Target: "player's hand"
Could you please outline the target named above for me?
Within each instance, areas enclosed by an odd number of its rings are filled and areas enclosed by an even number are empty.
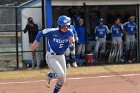
[[[76,42],[77,44],[78,42],[78,37],[75,36],[74,38]]]
[[[69,47],[72,47],[73,45],[73,43],[72,43],[74,39],[71,35],[69,38]]]
[[[123,30],[123,34],[126,35],[128,34],[128,32],[124,31]]]
[[[96,37],[95,36],[95,40],[98,40],[100,38]]]
[[[33,53],[36,48],[38,43],[39,42],[35,40],[31,46],[30,47],[30,48]]]

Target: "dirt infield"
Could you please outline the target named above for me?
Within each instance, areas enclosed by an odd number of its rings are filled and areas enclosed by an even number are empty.
[[[58,93],[139,93],[140,91],[140,82],[139,77],[140,79],[140,73],[136,73],[138,74],[132,74],[114,75],[98,76],[90,77],[86,77],[72,78],[68,78],[65,84],[62,88],[60,92]],[[51,86],[51,88],[48,88],[46,87],[43,79],[41,80],[34,80],[30,79],[32,80],[19,80],[15,81],[5,80],[0,81],[0,93],[52,93],[54,86],[56,82],[56,80],[53,80]]]

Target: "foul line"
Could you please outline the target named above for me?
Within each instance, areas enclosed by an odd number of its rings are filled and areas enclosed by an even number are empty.
[[[98,76],[90,77],[86,77],[72,78],[66,78],[69,80],[75,80],[88,79],[94,79],[105,78],[109,78],[121,76],[127,77],[134,76],[140,76],[140,74],[125,74],[121,75],[110,75]],[[34,83],[43,82],[46,80],[37,80],[35,81],[29,81],[17,82],[19,81],[15,82],[4,82],[0,83],[0,85],[4,85],[15,84],[24,84],[28,83],[26,84],[30,83]]]
[[[100,76],[88,77],[75,78],[67,78],[71,80],[86,79],[93,79],[91,78],[95,79],[104,78],[109,78],[122,76],[126,77],[135,76],[140,76],[140,74],[124,74],[120,75],[106,75]]]

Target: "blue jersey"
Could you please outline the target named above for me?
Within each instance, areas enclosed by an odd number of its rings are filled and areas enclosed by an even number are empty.
[[[106,38],[106,33],[110,31],[109,30],[107,26],[105,25],[98,25],[100,26],[96,26],[95,31],[96,37],[101,38]]]
[[[85,27],[80,25],[77,27],[76,28],[76,29],[78,37],[78,43],[85,44]]]
[[[126,32],[130,35],[134,35],[136,33],[137,27],[136,23],[134,22],[128,22],[124,23],[123,27]]]
[[[121,37],[122,35],[121,30],[122,32],[123,28],[122,25],[114,24],[116,25],[112,25],[111,27],[112,37]]]
[[[69,29],[73,34],[74,36],[72,37],[74,37],[78,40],[77,32],[76,31],[74,26],[72,25],[71,24]],[[74,40],[75,40],[75,39],[74,38]]]
[[[40,41],[38,40],[42,37],[40,36],[46,36],[47,38],[47,51],[52,52],[58,54],[64,54],[64,53],[68,47],[69,45],[69,37],[72,36],[73,38],[73,33],[69,30],[66,32],[62,32],[57,28],[53,28],[55,29],[44,29],[44,30],[39,32],[38,35],[37,35],[35,40]]]

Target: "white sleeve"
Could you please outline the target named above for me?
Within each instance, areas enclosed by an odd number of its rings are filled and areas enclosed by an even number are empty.
[[[107,30],[107,33],[110,33],[110,31],[108,27],[109,26],[105,26]]]
[[[120,24],[121,28],[122,31],[124,29],[122,24]]]
[[[113,26],[112,24],[110,31],[111,34],[112,32]]]
[[[57,28],[46,28],[48,29],[44,29],[43,32],[42,30],[43,34],[47,34],[49,32],[54,31],[59,29]]]

